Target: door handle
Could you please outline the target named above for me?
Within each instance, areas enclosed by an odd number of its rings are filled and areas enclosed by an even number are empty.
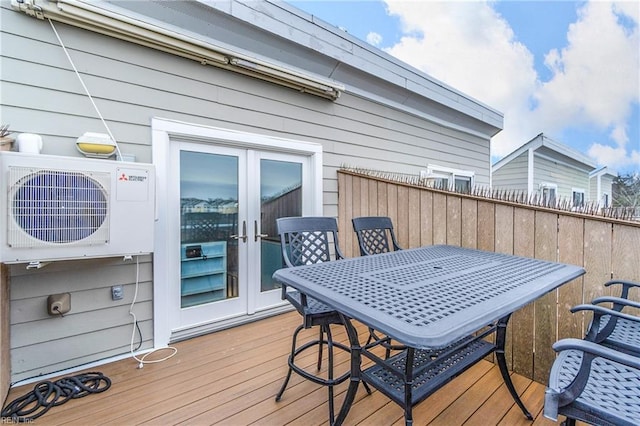
[[[264,238],[268,237],[268,234],[263,234],[258,232],[258,227],[257,220],[255,220],[254,223],[254,241],[256,241],[257,242],[259,238]]]
[[[242,230],[242,235],[239,235],[235,234],[230,236],[230,238],[237,240],[242,239],[243,242],[246,243],[248,236],[247,238],[246,225],[246,221],[243,221]]]

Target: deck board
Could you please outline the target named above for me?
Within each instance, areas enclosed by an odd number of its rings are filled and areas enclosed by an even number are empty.
[[[326,390],[294,374],[281,401],[276,403],[274,398],[287,371],[286,358],[289,351],[291,334],[300,321],[299,314],[292,312],[245,325],[176,343],[177,355],[165,361],[137,368],[138,363],[130,358],[102,365],[88,371],[100,371],[112,379],[112,387],[106,392],[73,400],[52,409],[35,421],[41,425],[172,425],[176,424],[193,425],[327,425],[328,411]],[[527,421],[511,398],[503,383],[497,366],[483,360],[413,409],[415,425],[553,425],[541,415],[545,386],[514,374],[513,380],[525,403],[535,417],[534,423]],[[375,389],[370,396],[360,387],[353,406],[346,420],[345,425],[404,425],[402,409]],[[348,370],[348,353],[336,351],[336,373]],[[6,401],[10,401],[34,388],[32,383],[11,389]],[[336,388],[336,411],[340,408],[348,383],[344,383]],[[313,369],[316,360],[313,354],[300,357],[299,361]],[[336,328],[334,338],[346,341],[344,330]],[[303,331],[305,338],[315,337],[315,332]],[[365,336],[366,328],[358,327]]]

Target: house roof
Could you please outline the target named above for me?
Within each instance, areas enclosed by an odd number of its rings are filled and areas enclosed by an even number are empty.
[[[503,114],[496,110],[335,27],[284,2],[268,1],[156,1],[138,2],[67,0],[56,0],[30,10],[30,3],[18,3],[16,8],[34,16],[53,19],[105,34],[165,50],[166,43],[176,43],[171,52],[208,64],[255,76],[266,70],[267,80],[284,84],[281,75],[285,74],[284,85],[300,79],[309,84],[322,86],[316,94],[328,86],[328,97],[335,99],[341,91],[387,105],[447,127],[486,138],[495,135],[503,128]]]
[[[618,173],[612,170],[611,170],[606,166],[602,166],[590,172],[589,175],[590,178],[608,176],[613,177],[617,177]]]
[[[585,155],[575,150],[540,133],[535,137],[495,163],[492,167],[493,172],[499,169],[530,149],[537,151],[541,151],[545,150],[554,152],[582,165],[587,169],[594,169],[597,165],[594,161]]]

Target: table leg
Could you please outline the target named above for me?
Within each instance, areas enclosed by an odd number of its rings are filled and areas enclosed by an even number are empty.
[[[518,405],[528,420],[533,420],[533,417],[524,405],[519,396],[513,384],[507,367],[505,353],[506,334],[507,324],[511,316],[510,314],[498,320],[496,334],[496,349],[495,351],[499,368],[504,381],[509,391],[517,405]]]
[[[341,314],[340,314],[346,329],[350,344],[351,358],[351,367],[349,385],[346,395],[339,413],[333,424],[335,426],[340,426],[344,421],[352,405],[355,398],[360,380],[361,352],[361,348],[358,337],[357,331],[351,322],[351,319]]]
[[[412,410],[413,406],[412,402],[413,398],[413,372],[415,353],[415,349],[408,346],[406,355],[405,366],[404,388],[405,392],[404,398],[405,398],[404,404],[405,426],[413,426]]]

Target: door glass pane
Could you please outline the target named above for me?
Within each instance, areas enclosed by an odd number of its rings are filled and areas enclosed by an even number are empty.
[[[238,240],[229,237],[238,233],[238,157],[197,152],[180,151],[180,190],[181,212],[180,216],[181,240],[181,308],[199,305],[238,296]]]
[[[275,271],[283,266],[279,240],[276,225],[276,219],[280,217],[297,216],[302,216],[302,163],[262,159],[260,163],[260,203],[261,207],[260,218],[261,233],[268,236],[261,238],[261,291],[270,291],[280,286],[272,280],[272,275]]]

